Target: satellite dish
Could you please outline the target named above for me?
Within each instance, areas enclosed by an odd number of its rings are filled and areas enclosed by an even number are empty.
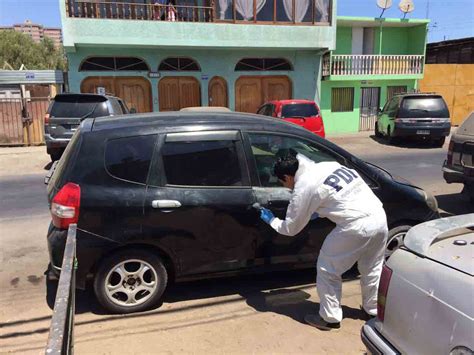
[[[386,10],[390,8],[393,4],[393,0],[377,0],[377,6],[382,9],[382,14],[381,12],[380,18],[382,17],[385,11]]]
[[[415,10],[415,6],[413,2],[413,0],[401,0],[399,5],[399,9],[404,13],[404,17],[402,18],[405,18],[407,14],[412,12]]]

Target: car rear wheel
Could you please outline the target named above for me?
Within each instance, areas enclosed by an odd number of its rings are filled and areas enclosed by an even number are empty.
[[[377,138],[381,138],[382,137],[382,133],[380,131],[378,126],[378,122],[376,122],[375,125],[375,135]]]
[[[389,126],[387,129],[387,134],[386,139],[387,137],[387,142],[392,145],[395,144],[396,144],[397,140],[395,136],[394,138],[392,135],[391,129]]]
[[[437,147],[443,147],[445,143],[446,137],[442,137],[442,138],[435,139],[432,141],[434,146]]]
[[[63,151],[62,149],[54,149],[56,150],[51,150],[49,153],[50,157],[52,162],[59,160],[61,158]]]
[[[400,225],[389,230],[386,247],[385,252],[385,259],[387,259],[399,248],[404,245],[404,240],[406,235],[408,231],[412,226],[408,225]]]
[[[94,291],[97,298],[101,305],[109,311],[116,313],[129,313],[147,310],[158,303],[167,285],[167,272],[161,259],[157,256],[149,252],[142,250],[129,250],[116,253],[104,260],[100,266],[94,280]]]

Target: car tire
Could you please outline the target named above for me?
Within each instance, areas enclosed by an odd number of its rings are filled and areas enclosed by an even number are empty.
[[[100,265],[94,279],[94,291],[98,301],[105,309],[113,313],[118,313],[123,314],[143,311],[149,309],[157,304],[161,298],[168,281],[168,273],[161,258],[154,254],[144,250],[135,249],[137,250],[126,250],[115,253],[104,260]]]
[[[433,146],[441,148],[444,146],[446,139],[446,137],[441,137],[443,138],[434,139],[433,142]]]
[[[382,133],[380,131],[378,126],[378,122],[376,122],[375,125],[375,135],[377,138],[381,138],[382,137]]]
[[[385,258],[386,260],[399,248],[404,245],[404,240],[407,232],[413,226],[409,225],[399,225],[389,230],[385,252]]]
[[[55,149],[57,150],[51,150],[49,154],[52,162],[59,160],[61,158],[63,151],[64,150]]]
[[[391,129],[389,126],[387,129],[387,134],[386,139],[387,137],[387,142],[391,145],[395,145],[397,142],[397,138],[392,136],[391,133]]]
[[[470,201],[470,202],[474,203],[474,184],[472,184],[464,183],[464,188],[462,192],[466,194]]]

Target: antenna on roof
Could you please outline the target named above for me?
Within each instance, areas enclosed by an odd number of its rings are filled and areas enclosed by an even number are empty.
[[[412,12],[415,10],[415,6],[413,2],[413,0],[401,0],[399,5],[399,9],[404,13],[403,19],[405,19],[407,14]]]
[[[381,19],[384,13],[384,12],[392,6],[393,2],[392,0],[377,0],[377,6],[381,8],[382,9],[382,13],[381,13],[380,17]]]

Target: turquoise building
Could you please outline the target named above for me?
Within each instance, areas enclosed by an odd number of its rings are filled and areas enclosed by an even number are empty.
[[[189,106],[226,106],[236,111],[254,112],[267,100],[297,97],[320,101],[323,54],[335,49],[336,31],[334,20],[336,12],[336,0],[228,0],[124,1],[60,0],[64,42],[69,64],[69,89],[74,92],[107,92],[121,97],[139,112],[176,110]]]

